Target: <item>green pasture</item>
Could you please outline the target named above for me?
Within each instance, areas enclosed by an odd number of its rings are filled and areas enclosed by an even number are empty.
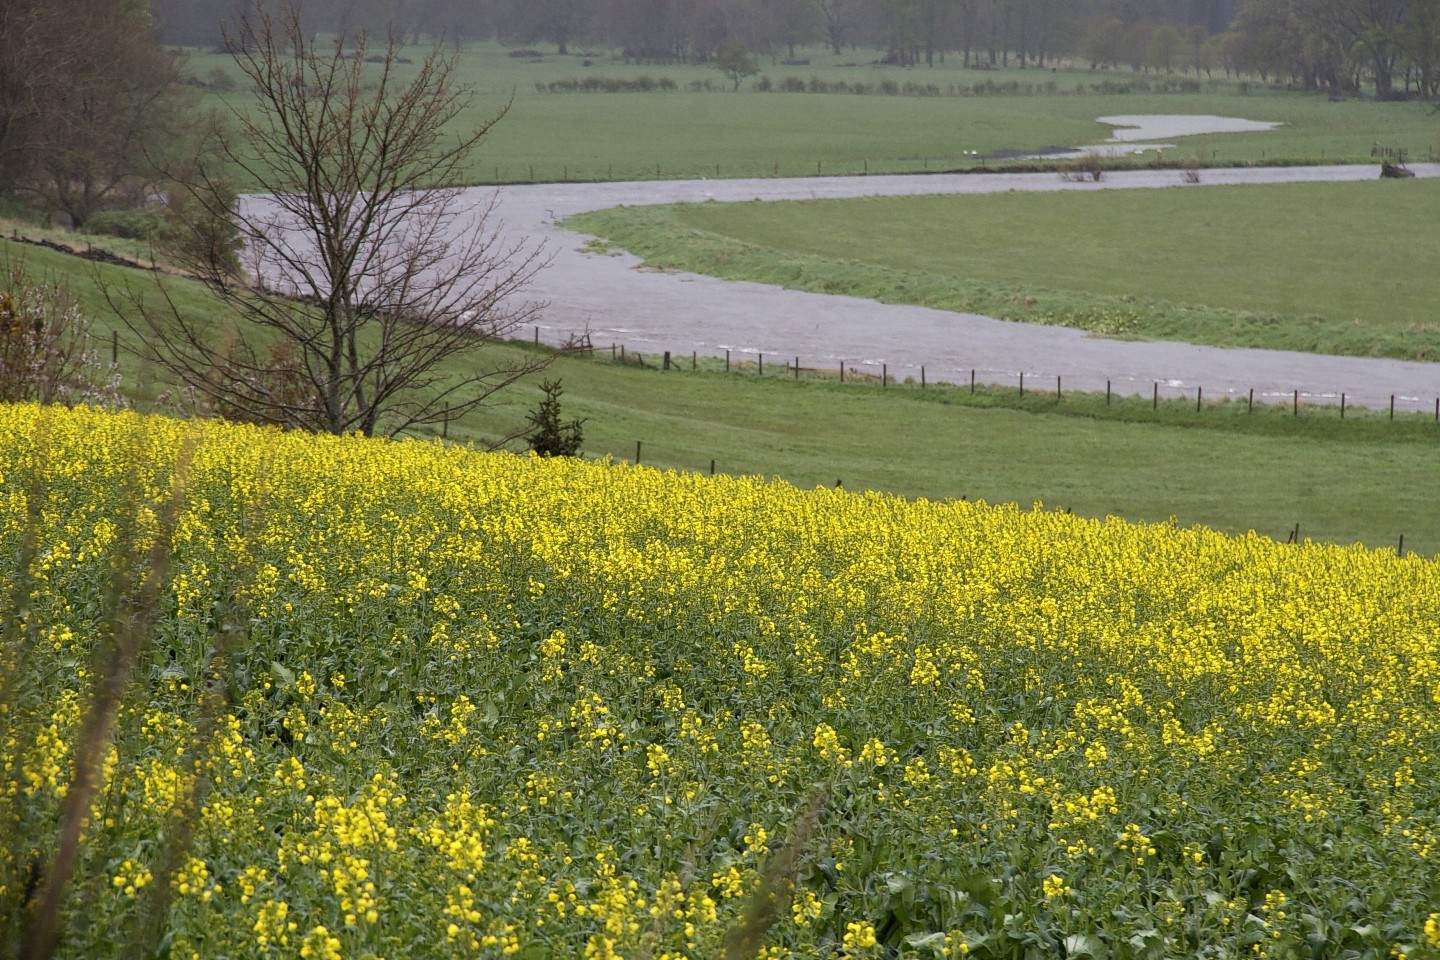
[[[1440,274],[1433,257],[1440,234],[1434,212],[1440,205],[1440,180],[1226,186],[1183,185],[1177,173],[1175,188],[1042,194],[1015,192],[989,195],[621,208],[573,217],[568,226],[604,237],[659,266],[810,290],[974,312],[1015,320],[1069,325],[1119,337],[1415,359],[1440,358]]]
[[[141,409],[149,409],[166,388],[156,371],[140,364],[132,349],[114,348],[133,336],[114,310],[131,295],[160,309],[167,299],[186,316],[212,316],[218,328],[222,318],[220,308],[199,283],[172,277],[160,285],[152,272],[90,261],[48,249],[0,238],[0,284],[8,281],[11,264],[19,264],[34,282],[59,288],[73,300],[90,323],[90,348],[99,361],[108,365],[114,352],[123,381],[122,391]],[[6,231],[60,242],[74,250],[84,251],[92,247],[119,251],[123,256],[143,259],[142,252],[131,244],[108,237],[77,235],[59,237],[52,231],[18,227],[12,223]]]
[[[1162,402],[1157,412],[1147,399],[1117,399],[1107,406],[1104,396],[1029,394],[1022,400],[1015,391],[928,387],[862,380],[839,384],[833,376],[804,371],[796,383],[783,368],[768,364],[762,379],[752,366],[725,372],[719,360],[671,371],[610,362],[608,352],[599,358],[558,357],[545,375],[563,381],[562,414],[585,419],[585,456],[633,460],[638,440],[643,463],[678,470],[733,474],[778,476],[803,486],[835,484],[929,498],[964,497],[1027,505],[1037,500],[1084,515],[1199,524],[1234,533],[1252,529],[1283,540],[1299,523],[1302,538],[1394,546],[1403,533],[1407,550],[1440,554],[1440,515],[1433,508],[1435,454],[1440,428],[1430,416],[1350,411],[1342,422],[1335,407],[1260,408],[1247,416],[1244,404],[1209,404],[1198,414],[1190,401]],[[112,324],[96,278],[156,297],[149,274],[106,267],[3,241],[0,258],[22,256],[32,273],[64,282],[94,317],[97,347],[106,355]],[[541,398],[538,380],[505,395],[502,403],[449,426],[449,440],[485,444],[522,426]],[[164,386],[124,348],[120,358],[127,389],[141,409],[152,409]],[[181,280],[165,286],[182,310],[214,311],[204,293]],[[497,361],[531,347],[495,346]]]
[[[642,463],[685,471],[716,471],[781,477],[800,486],[835,485],[937,499],[962,497],[1028,505],[1036,501],[1088,516],[1196,524],[1235,533],[1253,530],[1284,540],[1298,522],[1303,538],[1392,547],[1403,533],[1407,550],[1440,554],[1440,517],[1433,508],[1435,453],[1440,427],[1430,416],[1408,415],[1395,420],[1325,408],[1268,408],[1246,417],[1245,404],[1209,406],[1197,414],[1192,400],[1163,403],[1157,413],[1146,398],[1105,403],[1105,396],[1030,394],[1023,402],[1014,391],[942,388],[872,382],[840,384],[831,377],[788,382],[782,367],[760,380],[751,366],[743,373],[644,370],[603,361],[559,358],[548,374],[563,380],[565,417],[585,417],[585,456],[634,460],[638,440]],[[452,432],[452,438],[493,431],[539,401],[538,389],[509,397],[509,411],[497,410]]]
[[[720,72],[708,66],[624,63],[605,53],[559,57],[547,52],[536,62],[511,56],[495,43],[463,47],[459,75],[477,94],[464,123],[481,122],[508,103],[509,113],[487,138],[469,173],[474,182],[781,176],[960,169],[1017,162],[986,158],[989,153],[1101,143],[1112,129],[1095,121],[1100,116],[1156,113],[1219,114],[1284,123],[1277,131],[1182,138],[1170,157],[1212,163],[1367,161],[1378,144],[1424,160],[1434,149],[1440,123],[1426,105],[1417,103],[1330,102],[1321,95],[1291,92],[1257,83],[1111,71],[965,69],[954,56],[932,68],[875,66],[866,50],[840,57],[812,47],[802,52],[809,66],[788,66],[762,57],[762,72],[732,94]],[[892,96],[880,94],[755,92],[762,80],[778,88],[787,78],[851,84],[935,85],[942,96]],[[675,91],[644,93],[550,93],[536,86],[588,78],[635,79],[671,80]],[[219,69],[238,81],[238,71],[222,53],[193,52],[185,70],[205,82]],[[1183,81],[1201,86],[1196,93],[1096,93],[1093,89],[1171,88]],[[209,108],[245,103],[242,93],[210,91],[201,100]],[[419,48],[405,51],[414,60],[424,55]]]

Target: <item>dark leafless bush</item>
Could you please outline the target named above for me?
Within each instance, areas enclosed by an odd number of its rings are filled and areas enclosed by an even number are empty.
[[[1099,157],[1092,154],[1061,167],[1060,172],[1061,179],[1067,182],[1099,182],[1103,180],[1104,171]]]
[[[0,265],[0,402],[26,402],[122,406],[116,370],[103,364],[92,342],[90,323],[73,300],[59,285],[42,283],[32,278],[22,261]]]

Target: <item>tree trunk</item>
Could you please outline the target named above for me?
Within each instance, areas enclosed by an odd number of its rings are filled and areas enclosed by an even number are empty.
[[[1376,99],[1383,101],[1397,99],[1395,92],[1393,72],[1394,64],[1394,57],[1390,52],[1388,43],[1380,42],[1376,47],[1372,60],[1376,93]]]

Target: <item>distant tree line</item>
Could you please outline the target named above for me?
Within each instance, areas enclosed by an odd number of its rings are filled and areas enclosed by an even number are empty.
[[[1097,29],[1120,31],[1099,61],[1115,66],[1132,59],[1142,66],[1150,29],[1168,24],[1182,31],[1195,27],[1207,37],[1225,30],[1240,0],[306,0],[305,15],[314,29],[332,31],[363,29],[373,33],[393,30],[412,39],[494,39],[516,44],[547,44],[563,55],[575,47],[617,50],[637,62],[710,62],[729,45],[737,43],[753,53],[791,56],[802,45],[823,43],[835,50],[875,50],[899,64],[932,64],[956,54],[968,65],[1043,65],[1055,56],[1081,54],[1080,40]],[[221,20],[238,16],[237,0],[151,0],[165,43],[219,44]]]
[[[1228,38],[1237,67],[1262,75],[1286,78],[1308,89],[1325,89],[1337,94],[1357,91],[1367,82],[1373,84],[1376,99],[1395,99],[1414,94],[1431,100],[1440,97],[1440,0],[1242,0]]]
[[[636,63],[713,63],[738,81],[755,68],[785,64],[802,68],[801,49],[821,43],[859,63],[879,60],[912,67],[957,62],[968,67],[1048,68],[1061,59],[1097,70],[1122,69],[1201,75],[1250,76],[1341,96],[1373,91],[1377,99],[1440,98],[1440,0],[309,0],[298,6],[305,30],[318,34],[395,38],[403,42],[491,40],[562,53],[617,55]],[[181,65],[166,49],[191,45],[223,47],[227,23],[232,29],[263,0],[5,0],[0,3],[0,192],[64,213],[75,225],[153,193],[153,169],[192,148]]]
[[[497,39],[515,45],[542,45],[556,53],[612,51],[639,63],[705,63],[739,47],[754,55],[794,61],[802,46],[824,43],[837,53],[913,66],[958,61],[968,67],[1048,67],[1061,57],[1098,70],[1117,68],[1203,74],[1248,74],[1341,94],[1372,85],[1377,98],[1440,95],[1440,0],[307,0],[303,14],[315,31],[395,33],[412,41]],[[222,20],[235,20],[245,0],[152,0],[150,7],[165,43],[219,45]]]

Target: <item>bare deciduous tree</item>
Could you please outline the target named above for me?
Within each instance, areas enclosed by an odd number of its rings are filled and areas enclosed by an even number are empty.
[[[535,305],[512,306],[512,299],[543,264],[537,249],[502,242],[493,228],[493,200],[477,200],[457,186],[468,158],[501,115],[457,134],[450,128],[469,104],[469,92],[456,84],[454,56],[437,49],[413,68],[403,67],[395,38],[374,56],[364,37],[317,40],[306,33],[293,5],[274,12],[263,1],[227,35],[227,44],[256,99],[234,111],[232,126],[216,128],[215,155],[242,180],[262,185],[267,195],[243,198],[230,210],[228,182],[202,161],[181,185],[195,238],[180,258],[239,319],[237,331],[224,336],[175,309],[157,309],[131,298],[127,312],[143,354],[232,417],[335,433],[389,434],[462,415],[546,362],[540,357],[485,367],[476,353],[534,317]],[[238,230],[248,282],[233,276],[233,249],[215,241],[215,222],[228,218]]]
[[[46,213],[61,212],[77,227],[107,207],[131,205],[143,199],[147,181],[153,177],[153,161],[182,140],[186,96],[179,87],[176,59],[157,45],[144,0],[6,0],[0,4],[0,189],[14,192]]]
[[[837,56],[842,53],[844,44],[849,41],[849,15],[848,0],[815,0],[823,17],[827,41]]]
[[[74,404],[86,403],[118,408],[122,406],[118,378],[113,368],[107,370],[91,346],[91,323],[68,293],[56,284],[41,282],[33,277],[23,261],[0,258],[0,403],[28,402]]]

